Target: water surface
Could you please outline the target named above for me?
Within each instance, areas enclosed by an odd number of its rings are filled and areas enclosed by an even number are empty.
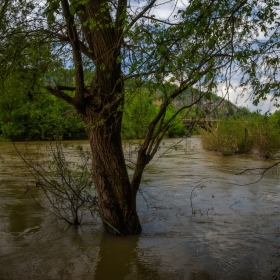
[[[144,233],[137,236],[117,237],[104,233],[98,220],[89,220],[79,227],[69,226],[62,221],[58,221],[51,213],[38,207],[25,193],[27,180],[32,180],[22,168],[22,164],[17,159],[17,154],[11,143],[0,143],[0,279],[280,279],[280,190],[279,177],[277,168],[271,169],[259,183],[251,184],[260,177],[248,173],[238,177],[236,173],[247,168],[267,167],[275,161],[261,159],[253,155],[248,155],[225,157],[215,153],[202,151],[199,138],[183,139],[175,149],[171,146],[180,140],[164,140],[155,160],[146,170],[138,197],[138,210]],[[137,144],[126,142],[127,155],[132,161],[134,157],[133,151]],[[75,141],[74,144],[88,148],[87,141]],[[35,154],[38,146],[34,142],[32,150]],[[23,150],[25,144],[17,144]]]

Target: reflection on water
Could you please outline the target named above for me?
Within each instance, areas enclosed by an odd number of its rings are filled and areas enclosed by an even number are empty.
[[[120,238],[104,234],[102,238],[100,243],[99,260],[95,272],[94,279],[123,279],[131,273],[132,266],[130,264],[134,257],[134,253],[137,243],[137,239],[132,237],[124,238]]]
[[[18,161],[13,146],[8,143],[0,143],[1,154],[0,165],[0,279],[141,279],[278,279],[280,268],[280,190],[278,169],[271,170],[259,183],[247,185],[259,178],[248,173],[238,177],[234,174],[246,168],[267,166],[274,161],[260,159],[252,155],[242,156],[224,157],[214,153],[202,151],[198,138],[189,138],[179,144],[177,148],[172,148],[165,152],[175,140],[165,140],[158,153],[158,158],[146,169],[138,198],[138,209],[143,229],[142,235],[122,238],[103,233],[100,222],[86,223],[79,227],[69,226],[61,221],[57,221],[49,212],[40,208],[25,194],[25,176]],[[127,144],[131,161],[135,157],[133,144]],[[86,146],[87,142],[77,141],[76,144]],[[37,150],[37,146],[33,145],[34,154]]]
[[[147,258],[141,260],[141,251],[138,251],[137,246],[138,240],[140,236],[132,236],[123,238],[112,236],[108,234],[103,234],[100,243],[100,247],[98,263],[94,275],[94,279],[113,279],[118,280],[128,278],[132,275],[135,275],[137,272],[137,277],[141,279],[161,279],[157,273],[157,267],[151,265],[151,263],[147,263]]]

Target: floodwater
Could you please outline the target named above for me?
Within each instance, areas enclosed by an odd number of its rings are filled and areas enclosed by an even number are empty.
[[[103,233],[102,226],[98,220],[89,221],[78,227],[67,225],[64,221],[59,221],[48,211],[40,208],[25,194],[26,182],[29,175],[23,172],[17,160],[17,153],[11,143],[0,143],[0,279],[120,279],[243,279],[280,279],[280,175],[277,168],[273,168],[267,172],[262,180],[253,184],[260,176],[248,173],[241,175],[234,175],[247,168],[262,168],[273,164],[276,160],[265,160],[252,155],[224,157],[216,153],[202,151],[199,138],[183,139],[175,148],[171,146],[180,140],[164,140],[155,160],[146,170],[138,197],[138,210],[144,233],[138,236],[118,237]],[[74,141],[73,144],[88,146],[85,141]],[[134,144],[126,143],[131,156],[131,148]]]

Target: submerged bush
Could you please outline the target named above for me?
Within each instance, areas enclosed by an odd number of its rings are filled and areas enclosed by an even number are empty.
[[[246,122],[232,120],[228,121],[229,120],[223,120],[212,126],[208,125],[207,130],[203,129],[200,129],[200,133],[202,136],[202,145],[205,150],[214,151],[218,151],[225,155],[230,155],[238,153],[246,153],[250,152],[253,146],[253,142],[250,133],[249,135],[248,123]]]
[[[252,151],[256,152],[259,156],[268,158],[273,156],[280,150],[280,132],[279,123],[274,121],[274,119],[269,119],[259,115],[258,117],[247,120],[223,120],[214,126],[210,127],[209,125],[207,130],[200,129],[200,133],[202,136],[202,145],[205,150],[214,151],[218,151],[225,155],[230,155],[238,153],[248,153]]]
[[[36,182],[35,185],[33,180],[27,184],[27,193],[29,193],[38,205],[50,211],[57,217],[71,224],[77,225],[81,224],[83,217],[87,215],[91,215],[97,213],[97,200],[91,174],[91,155],[89,151],[85,150],[80,146],[75,147],[71,145],[67,145],[57,142],[47,147],[47,151],[43,151],[40,146],[35,154],[26,147],[25,153],[20,155]]]
[[[257,152],[259,156],[267,158],[273,157],[279,150],[280,146],[280,137],[279,128],[275,126],[274,122],[267,121],[252,123],[251,126],[251,131],[252,137],[254,140],[254,144],[253,149]]]

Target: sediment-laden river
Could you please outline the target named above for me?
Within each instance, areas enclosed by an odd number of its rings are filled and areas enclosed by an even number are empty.
[[[158,157],[146,170],[138,197],[138,210],[144,232],[139,236],[118,237],[103,233],[99,220],[87,222],[78,227],[67,225],[64,221],[59,221],[48,211],[40,208],[25,193],[27,180],[29,175],[23,172],[17,158],[17,153],[11,143],[0,143],[0,279],[115,279],[229,279],[280,279],[280,175],[277,168],[270,169],[261,181],[254,184],[260,177],[249,173],[234,175],[247,168],[267,167],[276,161],[261,159],[253,155],[242,155],[225,157],[215,153],[202,151],[199,138],[186,138],[174,148],[169,147],[178,140],[164,140],[158,153]],[[76,145],[88,146],[86,141],[73,141]],[[126,143],[127,149],[132,155],[134,146]]]

